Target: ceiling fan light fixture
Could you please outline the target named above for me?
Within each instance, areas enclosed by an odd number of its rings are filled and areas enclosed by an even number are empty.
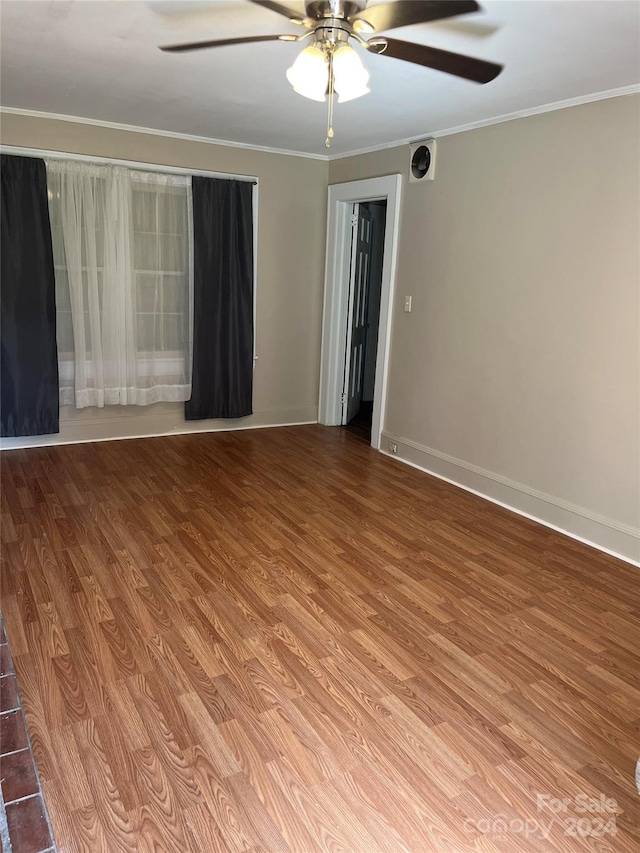
[[[329,79],[329,69],[324,52],[315,45],[310,45],[301,52],[286,73],[287,79],[298,94],[313,100],[324,101]]]
[[[335,97],[341,104],[369,94],[369,73],[349,42],[353,41],[371,53],[419,65],[480,83],[490,83],[502,70],[502,66],[496,63],[459,54],[418,43],[402,41],[394,38],[376,36],[365,39],[361,36],[481,11],[476,0],[382,0],[367,8],[368,0],[305,0],[305,11],[302,15],[274,0],[250,0],[255,4],[288,18],[292,24],[304,27],[308,31],[300,36],[290,34],[235,37],[163,46],[162,51],[179,52],[241,44],[278,41],[297,42],[312,39],[312,44],[301,51],[285,75],[296,93],[311,100],[328,103],[326,147],[330,147],[334,135],[333,122]]]
[[[355,50],[349,45],[344,44],[333,53],[333,71],[336,91],[339,97],[337,102],[341,103],[355,99],[369,93],[370,89],[368,88],[369,74]]]

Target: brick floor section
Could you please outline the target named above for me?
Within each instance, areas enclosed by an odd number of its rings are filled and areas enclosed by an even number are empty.
[[[0,613],[0,842],[3,853],[55,853],[55,846],[27,731],[9,647],[2,618]]]

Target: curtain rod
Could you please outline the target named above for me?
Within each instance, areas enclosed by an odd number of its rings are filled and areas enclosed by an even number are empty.
[[[117,165],[164,174],[192,175],[242,181],[250,183],[255,186],[258,184],[258,176],[238,175],[226,173],[159,164],[151,164],[139,161],[133,161],[72,153],[6,145],[1,145],[0,150],[4,153],[39,158],[45,158],[95,163],[103,165]]]

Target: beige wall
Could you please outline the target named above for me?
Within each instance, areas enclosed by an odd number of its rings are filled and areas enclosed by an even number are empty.
[[[257,361],[254,376],[254,416],[236,421],[184,422],[182,405],[168,404],[139,408],[112,407],[77,411],[68,407],[61,411],[61,441],[120,435],[139,435],[176,430],[249,426],[316,420],[317,413],[328,164],[324,161],[175,139],[162,136],[4,113],[0,127],[2,144],[227,173],[253,175],[259,178],[257,281]]]
[[[385,433],[408,442],[405,454],[415,462],[458,460],[470,475],[477,469],[564,506],[628,534],[639,527],[640,465],[640,300],[640,97],[631,95],[548,113],[439,139],[435,182],[404,185]],[[400,172],[407,176],[408,146],[331,162],[331,184]],[[628,555],[640,559],[636,540],[626,538]],[[413,295],[413,313],[401,311],[405,294]]]
[[[326,162],[25,116],[3,115],[2,143],[260,177],[257,337],[258,359],[255,375],[254,416],[238,422],[184,425],[181,406],[163,405],[141,409],[64,411],[62,439],[315,420],[317,408],[327,181],[335,183],[401,172],[404,183],[385,434],[398,440],[400,456],[633,559],[640,559],[638,540],[640,485],[640,98],[631,95],[540,115],[439,139],[436,181],[417,185],[407,183],[408,147]],[[413,313],[402,312],[404,295],[413,295]]]

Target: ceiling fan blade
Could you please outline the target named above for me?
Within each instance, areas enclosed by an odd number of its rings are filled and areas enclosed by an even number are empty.
[[[263,36],[258,36],[231,38],[226,39],[161,46],[160,50],[167,52],[179,52],[210,48],[219,47],[229,45],[258,42],[282,40],[295,40],[295,37],[289,36],[283,37],[279,35],[267,35]]]
[[[473,0],[396,0],[396,2],[376,5],[352,16],[351,20],[364,20],[371,24],[376,32],[384,31],[395,28],[433,21],[455,16],[476,12],[480,10],[478,3]]]
[[[302,16],[296,11],[276,2],[272,2],[272,0],[249,0],[252,2],[267,9],[297,22],[301,20],[304,16]]]
[[[499,27],[496,23],[490,23],[476,19],[464,18],[466,19],[451,19],[434,22],[430,27],[431,31],[449,33],[475,39],[481,39],[489,37],[493,35],[498,31]]]
[[[380,55],[394,58],[421,65],[480,83],[487,83],[494,79],[502,71],[503,66],[487,61],[420,44],[406,42],[386,37],[378,43],[372,43],[372,50]],[[387,45],[386,50],[380,51],[381,41],[385,41]]]

